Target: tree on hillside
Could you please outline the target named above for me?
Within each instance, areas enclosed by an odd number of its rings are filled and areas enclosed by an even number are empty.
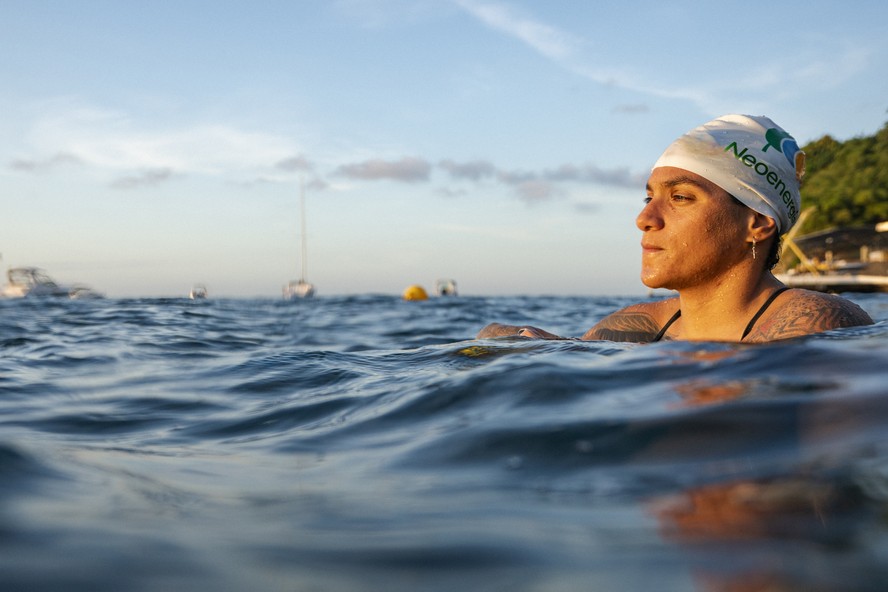
[[[888,220],[888,123],[874,136],[853,138],[842,143],[827,135],[804,146],[807,157],[807,172],[803,181],[802,196],[804,207],[815,206],[815,211],[808,217],[800,231],[804,233],[841,226],[871,225]]]

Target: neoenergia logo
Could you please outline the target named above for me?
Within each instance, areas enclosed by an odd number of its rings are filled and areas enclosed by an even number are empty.
[[[761,149],[764,153],[770,146],[780,150],[794,168],[796,172],[796,178],[800,183],[805,171],[805,153],[801,151],[795,139],[783,130],[776,128],[772,128],[767,130],[765,137],[768,143]]]
[[[783,130],[775,128],[767,129],[765,136],[767,143],[762,149],[762,152],[766,152],[768,148],[772,147],[781,151],[787,159],[790,164],[795,168],[795,155],[799,150],[797,143],[788,133]]]
[[[752,169],[769,185],[773,187],[785,207],[791,222],[795,223],[799,214],[795,201],[789,188],[777,169],[769,165],[765,160],[758,158],[753,154],[749,153],[749,147],[744,147],[741,151],[735,140],[724,149],[725,152],[732,151],[735,158]],[[804,155],[793,138],[785,132],[774,127],[766,131],[767,144],[760,149],[763,154],[771,147],[780,150],[795,170],[797,179],[799,179],[804,170]]]

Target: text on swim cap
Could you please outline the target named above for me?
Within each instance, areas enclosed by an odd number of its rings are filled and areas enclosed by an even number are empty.
[[[733,142],[725,148],[725,152],[732,149],[734,157],[745,165],[753,169],[756,173],[762,177],[775,189],[785,205],[790,219],[793,223],[796,221],[798,214],[792,195],[782,178],[763,161],[757,160],[754,155],[748,153],[748,148],[743,148],[743,150],[738,152],[737,142]]]

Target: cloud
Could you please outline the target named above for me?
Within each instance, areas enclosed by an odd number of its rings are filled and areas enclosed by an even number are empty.
[[[633,174],[626,168],[603,169],[593,164],[586,164],[579,166],[567,164],[554,169],[545,171],[543,175],[548,181],[569,182],[577,182],[625,187],[631,188],[643,186],[645,178],[637,174]]]
[[[276,163],[274,168],[288,172],[311,172],[314,168],[311,162],[303,155],[287,158]]]
[[[563,184],[573,183],[614,186],[632,188],[643,187],[645,180],[645,175],[632,173],[628,168],[622,167],[605,169],[590,163],[581,165],[565,164],[541,172],[533,171],[500,169],[485,159],[460,163],[447,159],[441,161],[438,166],[456,180],[466,180],[478,182],[490,178],[512,188],[518,197],[527,202],[538,202],[560,196],[564,193]],[[439,194],[453,196],[461,194],[456,190],[439,190]]]
[[[503,4],[488,2],[480,2],[473,0],[455,0],[458,6],[491,28],[498,30],[518,39],[542,54],[553,59],[564,59],[573,54],[578,43],[578,39],[570,34],[517,13],[513,8]]]
[[[325,180],[318,177],[313,177],[306,185],[306,190],[323,191],[329,189],[333,186]]]
[[[455,186],[436,190],[439,195],[459,196],[465,193],[465,188],[457,186],[458,182],[497,183],[510,189],[523,201],[538,202],[564,194],[566,183],[595,184],[628,187],[642,186],[644,180],[624,168],[607,169],[591,164],[566,164],[545,170],[504,169],[483,158],[464,160],[445,158],[434,163],[422,157],[371,158],[338,164],[327,159],[321,168],[288,137],[241,129],[231,125],[211,124],[152,129],[126,114],[55,103],[34,126],[26,138],[33,152],[52,156],[16,159],[7,165],[13,170],[27,172],[49,171],[59,166],[77,164],[107,176],[112,188],[126,190],[157,186],[179,176],[210,176],[248,188],[270,183],[291,183],[294,172],[305,175],[306,189],[337,191],[336,180],[367,182],[385,180],[407,183],[429,183],[434,172],[447,176]]]
[[[459,165],[449,160],[445,160],[439,165],[455,177],[475,181],[491,177],[511,188],[519,198],[529,203],[533,203],[550,199],[561,194],[562,190],[554,183],[546,179],[542,179],[540,174],[530,171],[511,171],[498,169],[486,161],[475,161]]]
[[[559,67],[598,84],[671,101],[687,102],[714,116],[736,109],[740,103],[749,111],[766,109],[769,104],[756,98],[769,96],[787,100],[796,99],[839,86],[852,76],[858,75],[872,65],[872,50],[861,47],[857,40],[800,38],[795,40],[797,45],[792,52],[786,52],[777,58],[767,53],[767,59],[749,59],[746,64],[728,70],[717,69],[695,79],[697,83],[676,85],[670,76],[650,65],[629,63],[623,53],[615,53],[590,39],[565,31],[519,11],[510,5],[492,0],[452,0],[456,6],[491,29],[518,40]],[[625,114],[636,114],[648,112],[647,104],[640,103],[617,106],[613,112]],[[599,47],[592,55],[586,50],[591,47]]]
[[[300,152],[292,140],[283,136],[245,130],[226,124],[214,123],[156,128],[123,112],[98,109],[68,102],[53,103],[27,135],[26,140],[37,153],[63,155],[93,168],[118,174],[122,171],[153,171],[167,169],[190,174],[226,175],[266,169],[270,164],[285,161]],[[27,166],[29,161],[20,161],[18,167]]]
[[[540,180],[527,180],[515,185],[516,194],[523,200],[530,203],[545,201],[561,195],[563,191],[552,183]]]
[[[632,173],[628,168],[620,167],[605,169],[590,163],[580,165],[566,164],[540,172],[499,169],[487,160],[478,160],[461,163],[449,159],[440,161],[438,166],[454,178],[475,181],[490,178],[494,178],[505,185],[516,186],[536,181],[546,181],[552,183],[572,182],[629,187],[637,187],[644,182],[644,176]]]
[[[82,164],[82,160],[76,156],[69,153],[60,152],[48,158],[41,160],[17,159],[10,162],[9,168],[13,170],[25,172],[43,172],[57,167],[63,165],[77,165]]]
[[[488,161],[482,160],[476,160],[463,163],[458,163],[452,160],[448,159],[440,162],[438,166],[448,172],[453,178],[460,179],[466,179],[476,181],[496,175],[496,167]]]
[[[538,179],[539,175],[536,172],[497,170],[497,179],[501,182],[507,185],[517,185],[533,181]]]
[[[170,179],[173,175],[173,171],[169,169],[164,168],[160,169],[147,170],[139,174],[119,178],[112,182],[111,186],[116,189],[134,189],[142,187],[157,185]]]
[[[455,4],[472,16],[493,29],[520,40],[535,51],[575,74],[604,86],[620,88],[664,98],[689,100],[697,104],[706,104],[712,99],[705,91],[672,84],[668,86],[658,87],[648,81],[650,77],[631,73],[624,63],[604,55],[587,56],[581,52],[586,43],[582,38],[552,26],[519,14],[512,8],[502,4],[477,0],[454,0]],[[602,67],[602,63],[608,63],[608,67]]]
[[[624,168],[604,169],[591,164],[578,166],[570,164],[562,165],[554,169],[542,171],[510,170],[500,169],[489,161],[481,159],[463,162],[445,158],[438,163],[437,168],[446,172],[453,180],[479,182],[490,178],[511,188],[520,199],[533,203],[561,196],[564,192],[562,184],[571,182],[579,183],[636,187],[643,185],[644,179]],[[332,174],[358,180],[373,180],[388,179],[405,182],[423,182],[431,180],[432,167],[426,160],[418,158],[404,158],[397,161],[374,159],[338,167]],[[456,188],[439,188],[435,193],[448,197],[464,195],[466,191]]]
[[[409,183],[420,182],[429,180],[432,167],[426,160],[412,157],[406,157],[396,161],[389,161],[381,159],[371,159],[359,163],[340,165],[333,174],[353,179],[368,180],[378,180],[387,179]]]

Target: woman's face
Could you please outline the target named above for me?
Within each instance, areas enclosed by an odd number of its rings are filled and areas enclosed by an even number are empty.
[[[648,182],[646,204],[636,220],[637,227],[643,231],[642,243],[642,281],[648,287],[678,290],[718,285],[720,279],[731,272],[732,268],[749,257],[748,230],[754,213],[734,200],[727,192],[700,176],[683,169],[671,167],[660,167],[653,170]]]

